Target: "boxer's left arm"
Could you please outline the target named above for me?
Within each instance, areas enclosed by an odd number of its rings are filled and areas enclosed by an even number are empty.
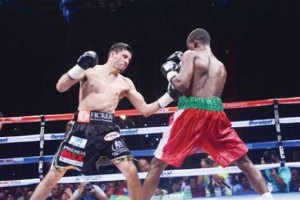
[[[144,98],[136,89],[132,81],[128,78],[126,78],[126,81],[129,86],[130,89],[126,92],[125,96],[128,98],[131,103],[136,109],[142,113],[142,115],[146,117],[151,115],[153,114],[161,108],[166,106],[174,100],[167,91],[162,97],[161,97],[157,100],[149,104],[147,104]]]

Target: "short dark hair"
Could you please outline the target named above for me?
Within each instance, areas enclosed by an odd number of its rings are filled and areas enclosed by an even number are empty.
[[[198,29],[193,30],[189,35],[187,39],[187,44],[191,43],[195,41],[199,41],[201,44],[206,45],[210,45],[211,39],[209,34],[206,30],[201,28],[196,28]]]
[[[113,51],[118,52],[123,50],[127,50],[128,51],[133,55],[133,50],[131,46],[127,44],[122,42],[118,42],[118,43],[113,44],[110,49],[108,54]]]

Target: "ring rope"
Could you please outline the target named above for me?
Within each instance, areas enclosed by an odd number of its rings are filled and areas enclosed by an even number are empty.
[[[256,107],[273,105],[274,103],[274,99],[268,99],[266,100],[244,101],[239,102],[227,103],[223,103],[223,105],[224,109],[232,109],[245,108]],[[0,122],[3,123],[18,123],[23,122],[21,123],[39,122],[40,120],[40,116],[38,115],[33,115],[31,116],[7,117],[0,118]],[[74,114],[72,113],[68,113],[66,114],[59,114],[45,115],[45,121],[58,121],[69,120],[73,119]],[[134,109],[130,109],[132,110],[118,110],[115,112],[115,116],[125,115],[128,116],[136,116],[141,114],[140,112]],[[278,100],[278,104],[295,104],[300,103],[300,97],[294,97],[290,98],[280,98],[276,100]],[[177,107],[165,107],[167,108],[162,108],[155,113],[156,114],[162,114],[173,113],[177,111]]]
[[[38,163],[40,158],[37,156],[31,156],[27,157],[8,158],[4,158],[0,159],[0,166],[7,165],[27,164]],[[266,147],[271,148],[277,148],[278,146],[278,142],[276,141],[268,141],[266,142],[246,143],[246,145],[249,149],[253,150],[254,149],[265,149]],[[134,157],[154,156],[153,155],[155,149],[149,149],[145,150],[132,150],[130,151]],[[296,147],[300,147],[300,140],[286,140],[285,142],[284,140],[282,146],[286,148]],[[53,155],[46,155],[44,156],[43,157],[43,161],[46,162],[51,162],[53,158]],[[201,153],[203,151],[197,151],[197,153]]]
[[[161,178],[174,177],[190,176],[201,175],[206,175],[224,173],[239,173],[242,171],[238,167],[234,166],[224,168],[220,167],[210,168],[188,169],[166,170],[161,174]],[[111,181],[122,180],[126,180],[123,174],[117,173],[119,174],[106,174],[100,175],[80,176],[76,176],[62,177],[59,183],[69,183],[90,182]],[[35,179],[12,180],[0,181],[0,187],[8,187],[25,185],[38,184],[40,179]],[[262,170],[280,167],[280,163],[275,163],[273,164],[268,164],[254,165],[258,170]],[[291,167],[300,167],[300,162],[290,162],[285,165]],[[140,179],[145,179],[147,172],[139,172],[138,174]]]
[[[160,126],[158,127],[136,128],[125,129],[121,129],[119,134],[123,136],[136,135],[155,134],[164,132],[164,131],[170,127],[166,126]],[[275,125],[275,120],[273,119],[258,119],[256,120],[252,120],[238,121],[232,122],[232,126],[235,128],[245,127],[264,126]],[[27,135],[25,136],[16,136],[4,137],[0,137],[0,144],[14,143],[25,142],[32,142],[39,141],[40,139],[39,135]],[[50,133],[44,135],[44,140],[60,140],[64,139],[64,133]],[[283,124],[296,123],[300,123],[300,117],[287,117],[285,118],[280,118],[280,123]]]
[[[274,111],[275,119],[264,119],[232,122],[233,126],[234,127],[264,126],[276,124],[275,104],[293,104],[300,103],[300,97],[295,97],[291,98],[287,98],[273,99],[227,103],[223,103],[224,109],[247,108],[274,105]],[[112,179],[115,175],[117,180],[125,179],[122,174],[116,174],[114,175],[111,174],[107,175],[102,175],[78,177],[63,177],[61,181],[80,182],[84,179],[89,179],[97,181],[105,181],[114,180]],[[178,170],[164,171],[161,177],[171,177],[187,175],[199,175],[202,173],[206,174],[204,171],[199,173],[199,171],[208,170],[208,174],[220,173],[215,170],[209,169]],[[31,116],[9,117],[0,118],[0,123],[14,123],[41,122],[42,120],[40,116],[35,115]],[[44,161],[48,160],[51,161],[52,156],[41,156],[40,157],[14,158],[0,159],[0,165],[10,164],[8,163],[13,162],[20,164],[24,164],[24,161],[30,161],[35,162],[40,161],[42,157]],[[126,129],[120,134],[126,135],[149,134],[154,133],[153,128],[159,129],[157,133],[163,132],[162,129],[169,127],[149,127],[151,128]],[[3,187],[39,183],[40,179],[28,179],[26,180],[22,180],[0,181],[0,187]],[[66,114],[62,114],[44,115],[44,121],[60,121],[73,119],[74,113],[68,113]],[[276,142],[265,142],[246,144],[249,149],[262,148],[270,147],[271,146],[278,147],[278,141]],[[115,112],[116,116],[124,115],[131,116],[140,115],[140,112],[136,110],[119,110]],[[177,107],[167,107],[159,110],[154,114],[160,114],[173,113],[177,111]],[[292,147],[299,146],[300,140],[293,140],[289,141],[282,141],[282,147]],[[291,117],[289,118],[282,118],[280,122],[283,123],[294,123],[292,122],[300,123],[300,117]],[[44,140],[47,140],[50,136],[50,140],[55,140],[62,139],[64,133],[60,134],[45,134]],[[137,155],[152,155],[154,150],[131,151]],[[17,137],[0,137],[0,143],[10,143],[13,139],[17,139]],[[286,163],[286,166],[295,167],[300,167],[300,162],[295,163]],[[234,173],[239,168],[233,169],[229,166],[224,170],[229,170],[228,173]],[[30,139],[35,139],[36,135],[32,135]],[[259,169],[265,165],[255,166]],[[36,142],[41,140],[37,137]],[[270,168],[278,167],[277,166],[270,166]],[[278,115],[278,123],[279,121],[279,113]],[[20,142],[19,140],[14,142]],[[25,136],[20,136],[24,138]]]

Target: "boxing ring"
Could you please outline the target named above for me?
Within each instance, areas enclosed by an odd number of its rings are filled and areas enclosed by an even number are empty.
[[[286,162],[286,150],[292,148],[296,149],[300,153],[300,125],[296,128],[291,139],[285,139],[286,132],[282,131],[282,127],[300,124],[300,117],[296,116],[289,116],[290,113],[299,115],[300,97],[293,97],[291,98],[284,98],[224,103],[224,108],[233,126],[241,136],[240,129],[246,129],[253,130],[251,128],[274,127],[274,131],[265,134],[272,134],[276,139],[272,141],[260,141],[261,134],[256,135],[259,141],[248,143],[244,140],[250,151],[267,149],[271,148],[278,149],[280,161],[280,163],[268,164],[256,164],[255,166],[260,170],[268,169],[282,166],[295,167],[300,167],[300,157],[290,162]],[[29,179],[9,180],[0,180],[0,187],[9,187],[31,185],[38,184],[45,174],[44,165],[49,163],[52,159],[54,155],[44,155],[45,142],[59,141],[63,139],[65,132],[57,133],[45,133],[45,128],[49,122],[66,121],[73,119],[73,113],[65,114],[39,115],[28,116],[8,117],[0,118],[0,122],[6,124],[34,123],[38,126],[40,134],[0,137],[0,145],[8,144],[38,142],[40,147],[36,151],[36,155],[25,157],[0,158],[0,166],[35,164],[38,176]],[[206,175],[220,173],[240,173],[241,171],[236,166],[232,166],[225,168],[206,168],[184,169],[165,170],[161,175],[162,178],[201,175]],[[59,183],[76,183],[85,181],[92,182],[100,182],[121,180],[125,179],[123,175],[119,174],[106,174],[83,176],[64,176]],[[129,128],[121,129],[121,135],[126,137],[137,136],[144,136],[154,134],[160,134],[169,127],[167,126],[159,126],[155,127],[151,127]],[[259,117],[247,120],[235,121],[230,115],[231,110],[245,109],[245,113],[253,112],[253,109],[259,110],[266,107],[273,116],[265,118],[260,117],[265,115],[265,111],[259,112]],[[202,199],[207,198],[212,200],[217,199],[253,199],[258,197],[258,195],[243,195],[241,196],[203,197]],[[141,157],[152,156],[155,149],[135,150],[131,149],[133,156],[138,158]],[[275,199],[289,198],[289,200],[300,199],[300,192],[296,193],[274,194]],[[114,114],[118,117],[122,116],[140,116],[139,112],[135,110],[119,110]],[[158,115],[170,115],[176,111],[178,107],[167,107],[161,109],[155,113],[155,117]],[[139,174],[140,179],[146,178],[146,172],[140,173]],[[243,111],[233,116],[244,117]],[[284,109],[290,110],[286,116]],[[166,199],[177,199],[175,198],[163,198]],[[283,117],[280,113],[284,113]]]

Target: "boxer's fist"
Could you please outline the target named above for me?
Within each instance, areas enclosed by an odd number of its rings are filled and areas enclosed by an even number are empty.
[[[176,100],[183,94],[177,90],[176,89],[170,82],[168,85],[167,91],[163,96],[158,99],[158,105],[160,108],[164,108],[165,107],[169,104],[175,100]]]
[[[178,64],[180,63],[182,55],[183,55],[183,52],[179,51],[177,51],[175,52],[166,59],[168,61],[173,61]]]
[[[180,65],[173,61],[168,61],[161,66],[161,71],[162,73],[165,77],[170,82],[173,77],[178,75],[179,69],[180,69]]]
[[[167,93],[174,99],[172,100],[176,100],[183,94],[175,88],[171,83],[168,84]]]
[[[93,67],[98,64],[98,58],[97,53],[96,53],[93,51],[87,51],[81,55],[77,61],[77,64],[72,68],[67,73],[70,78],[74,80],[78,79],[85,70],[89,68]]]
[[[88,51],[84,53],[79,57],[79,59],[77,61],[77,66],[78,64],[81,68],[85,69],[93,67],[98,64],[98,57],[96,52],[92,51]]]

